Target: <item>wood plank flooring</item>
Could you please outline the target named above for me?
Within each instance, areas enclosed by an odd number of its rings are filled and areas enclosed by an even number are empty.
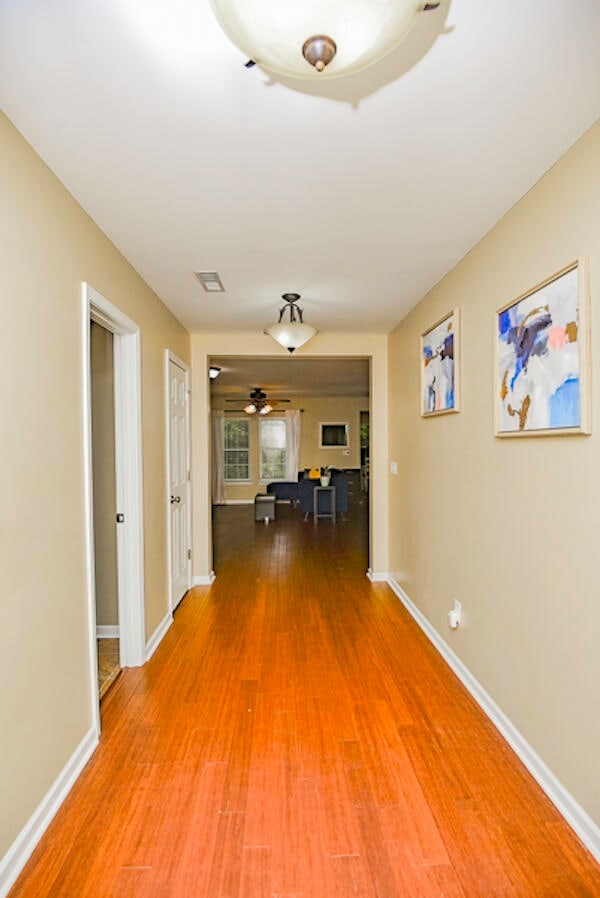
[[[216,510],[217,579],[213,587],[193,589],[177,612],[174,624],[148,666],[123,672],[102,704],[103,733],[100,745],[11,893],[12,898],[376,898],[599,898],[600,869],[384,584],[371,584],[366,577],[366,523],[355,507],[348,523],[302,523],[300,512],[278,505],[276,522],[254,524],[251,507],[227,507]]]
[[[101,699],[104,697],[121,672],[119,653],[119,638],[101,638],[97,640],[98,664],[98,677],[99,695]]]

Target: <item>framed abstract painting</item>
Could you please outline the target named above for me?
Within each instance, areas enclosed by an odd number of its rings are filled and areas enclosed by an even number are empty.
[[[580,259],[552,276],[498,311],[495,317],[495,431],[497,436],[534,436],[591,433],[589,306],[589,284],[587,260]]]
[[[421,416],[428,417],[460,411],[460,320],[459,309],[454,309],[421,336]]]

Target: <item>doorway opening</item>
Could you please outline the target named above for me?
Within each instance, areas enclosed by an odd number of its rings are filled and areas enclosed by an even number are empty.
[[[359,423],[360,425],[360,464],[361,490],[368,495],[369,492],[370,454],[370,415],[369,410],[361,410]]]
[[[116,529],[115,413],[114,404],[114,338],[112,333],[92,320],[90,326],[91,415],[93,498],[95,600],[99,699],[103,698],[120,673],[117,558]]]
[[[369,567],[369,495],[362,488],[361,432],[365,409],[370,409],[370,358],[286,358],[218,356],[207,359],[209,364],[221,370],[219,376],[210,382],[213,566],[218,577],[220,564],[227,559],[241,532],[248,538],[240,542],[240,551],[254,545],[259,555],[277,549],[287,568],[302,551],[319,542],[322,549],[327,539],[331,553],[349,553],[353,565],[365,572]],[[257,522],[264,522],[262,532]]]
[[[141,387],[139,327],[93,288],[84,282],[82,304],[82,352],[86,544],[91,708],[96,732],[100,732],[100,695],[97,644],[98,635],[118,638],[118,662],[120,668],[143,665],[146,655],[144,601],[141,429]],[[114,492],[105,487],[114,476]],[[114,622],[104,623],[99,615],[111,617]],[[108,518],[115,508],[112,525]]]

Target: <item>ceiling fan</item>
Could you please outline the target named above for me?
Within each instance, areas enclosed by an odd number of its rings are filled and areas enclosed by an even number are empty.
[[[288,403],[292,400],[288,399],[268,400],[266,392],[261,387],[256,387],[250,392],[248,404],[244,407],[243,411],[250,415],[257,413],[261,415],[266,415],[273,411],[274,407],[280,403]],[[238,398],[236,399],[227,399],[226,402],[239,402],[245,400]]]

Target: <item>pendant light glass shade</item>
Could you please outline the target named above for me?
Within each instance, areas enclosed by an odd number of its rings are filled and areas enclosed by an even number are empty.
[[[274,339],[282,346],[292,352],[303,345],[316,335],[317,329],[313,326],[296,321],[297,322],[283,322],[271,325],[265,329],[264,333],[270,336]]]
[[[288,77],[307,79],[337,77],[359,71],[379,60],[396,47],[407,34],[424,8],[436,8],[439,4],[425,4],[416,0],[210,0],[220,25],[233,42],[248,57],[265,68]]]

